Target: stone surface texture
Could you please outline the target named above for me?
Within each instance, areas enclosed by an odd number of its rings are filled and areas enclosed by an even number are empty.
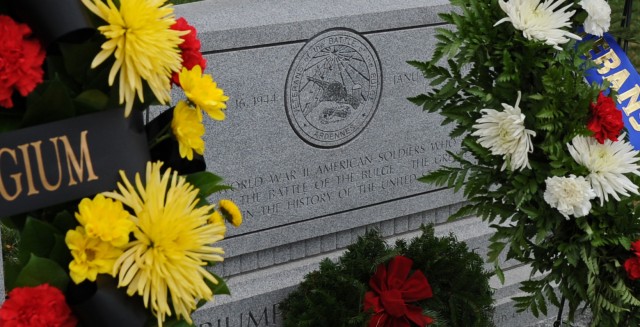
[[[208,63],[207,69],[230,97],[225,122],[207,122],[207,150],[205,157],[209,170],[224,176],[235,189],[219,196],[232,198],[243,210],[245,222],[241,228],[231,231],[223,243],[227,259],[214,270],[227,278],[233,297],[220,296],[193,314],[197,326],[281,326],[281,319],[276,305],[325,257],[336,259],[359,236],[374,228],[390,239],[415,237],[421,224],[435,223],[440,234],[452,233],[484,256],[492,229],[474,217],[448,224],[446,219],[459,208],[463,199],[459,194],[417,182],[416,178],[452,161],[447,151],[457,151],[460,140],[448,138],[449,127],[442,127],[440,115],[425,113],[405,99],[428,90],[427,81],[406,61],[428,59],[435,46],[435,28],[448,28],[437,15],[452,10],[447,1],[344,0],[263,0],[204,1],[176,7],[178,16],[183,16],[197,28]],[[339,81],[349,95],[360,95],[365,103],[371,99],[374,82],[382,83],[379,102],[366,127],[349,142],[326,148],[311,144],[300,135],[291,118],[296,99],[314,80]],[[527,277],[527,269],[505,261],[509,281],[504,285],[495,282],[497,303],[496,322],[498,326],[524,326],[541,322],[537,318],[515,313],[510,297],[518,293],[518,282]],[[368,62],[366,70],[352,60],[322,61],[321,53],[335,51],[340,57]],[[370,47],[379,59],[380,70],[375,76],[375,66],[363,51]],[[344,40],[327,38],[320,42],[328,29],[334,35],[344,35]],[[361,36],[369,46],[353,46]],[[327,98],[321,92],[315,98]]]
[[[439,234],[453,233],[480,254],[485,255],[492,229],[475,217],[447,224],[447,218],[461,206],[462,195],[418,182],[417,177],[453,161],[447,151],[459,150],[460,140],[448,137],[449,127],[442,127],[440,115],[425,113],[405,99],[427,91],[428,83],[407,61],[429,59],[434,48],[436,28],[448,28],[437,15],[452,10],[447,0],[322,0],[215,0],[176,6],[176,12],[197,28],[208,63],[207,69],[230,98],[225,122],[206,121],[206,161],[209,170],[222,176],[234,189],[210,199],[231,198],[243,209],[244,223],[241,228],[229,230],[228,237],[221,244],[226,250],[226,261],[213,269],[228,280],[233,296],[220,296],[194,313],[194,322],[200,327],[261,326],[282,326],[277,304],[325,257],[334,259],[369,229],[377,229],[390,240],[418,236],[420,224],[435,223]],[[504,285],[493,281],[496,291],[496,325],[501,326],[524,326],[542,323],[540,319],[515,312],[510,297],[518,293],[518,282],[528,277],[528,269],[505,261],[508,282]],[[359,115],[369,115],[356,136],[346,143],[334,142],[325,148],[306,139],[304,120],[297,126],[295,120],[301,113],[313,127],[332,133]],[[173,97],[176,102],[183,96],[177,92]]]

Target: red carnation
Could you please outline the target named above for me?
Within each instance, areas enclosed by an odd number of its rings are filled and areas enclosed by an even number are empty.
[[[631,251],[633,251],[635,255],[640,257],[640,240],[636,240],[636,241],[631,243]]]
[[[402,256],[396,256],[389,264],[388,270],[384,264],[377,267],[376,273],[370,280],[369,284],[372,290],[365,294],[364,305],[364,310],[372,310],[374,314],[369,323],[368,327],[409,327],[412,323],[422,326],[433,323],[433,319],[423,314],[420,307],[408,304],[406,302],[413,302],[432,297],[432,290],[424,274],[418,270],[409,277],[412,264],[412,260]]]
[[[43,284],[35,287],[27,287],[15,288],[8,294],[8,298],[0,309],[0,326],[7,327],[31,327],[35,326],[44,327],[72,327],[76,326],[77,322],[66,302],[63,293],[58,289],[47,284]]]
[[[624,264],[625,269],[629,278],[629,279],[634,280],[640,279],[640,258],[638,257],[634,257],[627,259]]]
[[[7,108],[13,107],[13,103],[11,97],[15,89],[23,96],[27,96],[37,85],[43,81],[43,73],[42,65],[46,55],[39,41],[27,38],[31,33],[30,28],[25,24],[16,23],[10,16],[0,15],[0,106]]]
[[[618,137],[624,126],[621,111],[617,109],[612,98],[607,96],[600,92],[596,103],[590,104],[592,116],[587,125],[588,129],[594,132],[594,136],[600,144],[603,144],[606,138],[612,141],[618,141]]]
[[[179,46],[182,56],[182,66],[190,70],[195,66],[198,65],[204,70],[206,66],[206,60],[202,55],[200,51],[201,47],[201,43],[197,37],[197,32],[195,28],[187,23],[187,21],[183,18],[179,18],[174,25],[171,26],[171,29],[181,31],[191,31],[187,34],[180,37],[184,40]],[[179,72],[173,72],[172,77],[172,82],[177,85],[180,85],[179,80]]]

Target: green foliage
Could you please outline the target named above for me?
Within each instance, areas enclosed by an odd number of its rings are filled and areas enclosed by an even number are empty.
[[[203,171],[201,172],[193,173],[185,176],[186,180],[197,188],[199,189],[199,197],[206,198],[213,193],[218,192],[225,190],[231,189],[231,187],[226,185],[220,184],[223,179],[219,176],[207,171]]]
[[[532,267],[532,274],[541,273],[542,277],[524,282],[520,288],[526,295],[515,299],[519,310],[530,310],[534,315],[547,314],[549,305],[559,306],[558,297],[551,286],[556,284],[569,305],[571,318],[580,305],[587,305],[594,314],[593,326],[638,326],[640,318],[636,318],[640,304],[637,284],[629,280],[621,264],[630,254],[628,245],[640,235],[640,221],[636,208],[638,196],[625,197],[620,201],[611,200],[602,205],[595,200],[589,216],[567,219],[544,201],[545,181],[550,176],[589,175],[587,169],[577,164],[565,147],[576,135],[591,135],[586,126],[589,116],[589,105],[606,86],[584,84],[582,71],[592,64],[580,57],[592,45],[588,43],[577,45],[572,41],[560,52],[543,43],[527,40],[509,22],[494,26],[496,22],[506,16],[496,0],[450,0],[460,11],[440,15],[453,28],[436,30],[438,42],[430,61],[424,62],[408,62],[429,78],[432,89],[409,100],[429,112],[437,112],[445,117],[444,124],[454,124],[451,137],[463,137],[461,152],[453,156],[457,164],[430,173],[419,180],[463,191],[469,202],[451,218],[475,215],[492,224],[497,229],[489,247],[488,259],[494,264],[498,278],[504,278],[499,265],[499,256],[505,252],[508,259],[515,259]],[[503,169],[504,159],[480,145],[472,127],[485,108],[501,110],[503,104],[514,105],[519,91],[522,95],[520,106],[525,117],[525,126],[535,131],[533,152],[528,155],[531,168],[518,171]],[[640,180],[635,176],[628,176],[637,185]],[[579,10],[577,17],[587,17]]]
[[[622,22],[623,18],[625,0],[609,0],[608,2],[612,9],[612,22],[610,32],[614,35],[622,40],[627,40],[629,43],[629,48],[627,54],[635,68],[640,72],[640,5],[635,0],[633,4],[632,21],[628,28],[623,28],[619,22]]]
[[[308,274],[302,284],[281,303],[280,308],[283,313],[285,326],[365,326],[370,317],[367,313],[362,312],[364,295],[368,289],[368,284],[378,265],[386,263],[398,254],[413,259],[413,269],[420,270],[425,274],[433,290],[433,297],[419,302],[424,311],[436,320],[435,326],[492,326],[493,305],[492,290],[487,282],[491,274],[483,269],[483,262],[480,256],[470,251],[464,243],[456,241],[453,236],[435,237],[433,226],[422,227],[423,234],[409,242],[399,241],[393,246],[388,246],[376,231],[369,232],[348,248],[347,252],[335,263],[327,259],[321,262],[319,270]]]
[[[3,253],[5,278],[5,285],[8,291],[19,286],[31,286],[47,282],[64,290],[68,281],[67,270],[68,263],[72,260],[64,239],[67,228],[59,229],[58,226],[68,226],[72,228],[76,226],[75,221],[65,223],[67,212],[62,212],[56,216],[54,225],[41,218],[47,215],[42,211],[42,217],[34,212],[38,219],[31,216],[27,216],[21,228],[9,228],[3,224],[2,232],[3,238],[3,248],[12,249],[7,254]],[[64,278],[59,276],[60,271],[64,274]]]
[[[59,264],[52,260],[36,256],[37,255],[32,254],[27,263],[18,275],[14,287],[32,287],[47,283],[65,292],[70,279],[66,271],[61,268]]]

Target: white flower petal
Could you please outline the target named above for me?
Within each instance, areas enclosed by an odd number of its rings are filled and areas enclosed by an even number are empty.
[[[609,30],[611,18],[611,9],[608,3],[604,0],[581,0],[579,3],[588,15],[584,23],[585,32],[597,36],[601,36]]]
[[[625,196],[629,196],[630,193],[639,194],[638,188],[625,174],[631,173],[640,176],[640,167],[637,163],[640,159],[637,155],[639,152],[633,149],[632,145],[622,139],[626,136],[623,134],[616,143],[610,140],[605,140],[604,144],[598,143],[596,139],[592,137],[577,136],[567,146],[570,154],[577,163],[587,168],[591,172],[587,177],[596,193],[601,205],[608,200],[609,195],[619,201],[620,199],[619,195]]]
[[[596,198],[596,192],[590,186],[588,181],[583,176],[577,177],[574,174],[569,177],[548,177],[545,182],[546,184],[546,189],[543,196],[545,201],[553,208],[556,208],[568,220],[570,215],[577,217],[585,216],[590,212],[591,208],[590,200]]]
[[[501,169],[503,170],[508,167],[512,170],[521,170],[525,168],[531,168],[528,159],[528,153],[533,153],[533,144],[531,140],[536,134],[534,131],[526,129],[524,125],[525,115],[521,113],[519,106],[522,93],[518,92],[518,97],[515,107],[502,103],[504,111],[500,112],[493,109],[481,109],[482,116],[476,120],[476,124],[472,126],[475,130],[471,135],[478,137],[478,143],[485,148],[489,149],[493,155],[502,155],[505,161]]]
[[[570,20],[576,10],[566,12],[572,5],[571,3],[555,12],[555,10],[566,1],[564,0],[546,0],[542,3],[538,0],[510,0],[508,3],[503,0],[499,0],[499,4],[502,10],[509,16],[498,21],[494,26],[498,25],[504,22],[511,22],[516,29],[522,31],[524,37],[530,40],[537,40],[552,46],[558,50],[563,50],[558,46],[568,42],[572,39],[581,40],[579,36],[563,29],[571,26]]]

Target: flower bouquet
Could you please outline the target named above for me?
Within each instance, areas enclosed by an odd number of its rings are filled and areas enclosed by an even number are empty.
[[[470,202],[450,218],[475,215],[492,224],[497,231],[491,239],[489,255],[499,277],[504,279],[500,264],[500,254],[506,251],[506,257],[531,265],[531,278],[520,285],[524,295],[515,298],[517,308],[546,316],[548,304],[562,308],[568,303],[570,321],[580,306],[590,309],[593,314],[592,326],[639,326],[640,290],[636,241],[640,236],[640,222],[638,208],[640,174],[638,132],[640,77],[608,31],[611,24],[611,7],[603,0],[451,0],[461,11],[442,15],[445,21],[454,25],[456,31],[441,27],[437,33],[438,42],[433,57],[427,62],[412,62],[431,82],[434,90],[410,99],[430,112],[438,112],[445,117],[444,123],[455,123],[451,136],[463,137],[461,153],[452,154],[458,165],[431,172],[420,180],[461,190]],[[631,1],[627,1],[627,19],[631,14]]]
[[[442,237],[435,237],[433,225],[422,226],[422,234],[409,241],[401,240],[390,246],[383,239],[377,231],[372,230],[357,240],[336,262],[326,259],[320,263],[320,269],[307,275],[301,285],[280,304],[284,326],[368,326],[372,327],[425,326],[471,326],[478,327],[493,326],[493,292],[489,284],[490,273],[485,270],[482,258],[468,249],[465,243],[457,241],[453,235]]]
[[[206,200],[215,192],[226,189],[220,177],[206,171],[201,155],[205,151],[203,118],[223,121],[226,97],[210,75],[203,73],[206,65],[195,29],[182,18],[175,19],[172,5],[162,0],[69,0],[50,2],[0,0],[0,206],[3,211],[2,223],[4,282],[8,295],[0,310],[0,326],[192,326],[191,313],[215,295],[229,293],[224,280],[206,269],[223,260],[223,249],[214,245],[225,236],[225,220],[238,227],[242,221],[241,213],[233,202],[222,199],[215,206]],[[172,87],[182,88],[185,98],[144,127],[141,114],[149,105],[170,104]]]

